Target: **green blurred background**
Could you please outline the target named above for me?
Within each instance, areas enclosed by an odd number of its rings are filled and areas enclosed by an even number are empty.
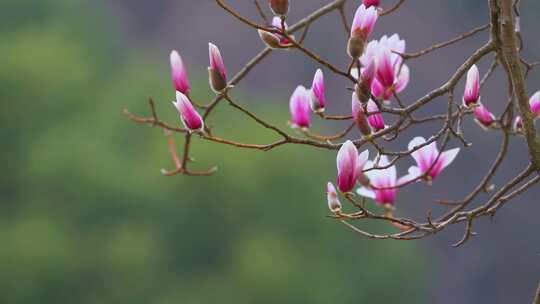
[[[169,101],[173,96],[167,67],[152,48],[125,48],[106,8],[90,1],[74,0],[0,0],[0,96],[3,107],[0,113],[2,144],[2,171],[0,181],[0,303],[394,303],[420,303],[425,300],[424,275],[427,259],[416,243],[376,242],[365,240],[328,219],[323,186],[334,171],[333,152],[318,152],[299,147],[280,149],[273,153],[242,151],[198,141],[194,143],[195,168],[203,169],[216,164],[221,171],[211,178],[163,177],[158,169],[171,167],[163,131],[130,123],[121,113],[125,107],[138,114],[148,114],[145,96],[154,95],[161,116],[171,122],[180,123]],[[238,120],[225,106],[214,119],[220,121],[220,133],[235,138],[265,142],[273,137],[244,120]],[[210,98],[204,74],[191,73],[196,99],[203,100]],[[286,119],[281,108],[269,105],[257,107],[257,111],[283,123]],[[256,94],[248,90],[235,93],[239,100],[248,100]]]

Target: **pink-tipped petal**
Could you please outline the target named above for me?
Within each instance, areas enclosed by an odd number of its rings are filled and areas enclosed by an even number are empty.
[[[407,86],[409,82],[410,78],[410,71],[407,65],[404,64],[401,68],[397,77],[395,88],[396,93],[398,93],[404,90]]]
[[[331,182],[327,182],[327,198],[328,206],[331,212],[336,213],[340,212],[342,208],[338,195],[334,186]]]
[[[480,78],[479,71],[476,65],[474,65],[468,70],[463,100],[464,106],[470,106],[474,104],[478,103],[480,97],[479,92],[480,82]]]
[[[183,94],[187,94],[189,92],[190,88],[187,71],[181,57],[177,51],[173,50],[170,55],[170,59],[172,79],[174,86],[176,90],[182,92]]]
[[[356,11],[354,16],[352,25],[351,30],[351,37],[360,37],[366,40],[371,33],[373,29],[378,17],[378,13],[375,7],[366,8],[366,6],[362,4]]]
[[[368,121],[371,127],[376,131],[383,130],[385,127],[384,120],[382,114],[379,109],[377,105],[374,101],[370,99],[368,102],[367,107],[368,117]],[[375,113],[373,114],[368,114],[370,113]]]
[[[394,65],[392,61],[392,55],[389,49],[385,49],[378,54],[377,59],[377,71],[376,75],[378,80],[384,88],[390,88],[394,85],[395,77]]]
[[[376,75],[377,66],[376,65],[376,60],[372,59],[368,63],[361,71],[361,81],[365,83],[367,87],[371,87]]]
[[[309,128],[310,124],[310,97],[308,92],[304,86],[298,86],[291,97],[290,102],[291,122],[294,127],[301,128]]]

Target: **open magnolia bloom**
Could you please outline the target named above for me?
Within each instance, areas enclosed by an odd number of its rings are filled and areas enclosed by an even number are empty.
[[[357,190],[357,193],[362,196],[373,199],[378,205],[389,206],[393,206],[395,202],[399,186],[409,181],[410,176],[407,175],[399,179],[397,177],[397,171],[395,165],[389,166],[389,162],[386,156],[381,155],[377,167],[382,169],[373,169],[376,164],[372,161],[366,161],[364,174],[369,178],[370,186],[366,187],[362,187]]]
[[[413,180],[421,176],[425,175],[425,179],[430,183],[435,180],[438,175],[449,165],[454,161],[460,150],[458,147],[441,153],[438,150],[436,142],[435,141],[411,153],[411,155],[418,165],[409,167],[409,174],[407,180]],[[415,137],[410,142],[408,146],[409,151],[410,151],[426,143],[426,140],[422,137]]]
[[[371,86],[371,91],[374,96],[382,100],[388,104],[394,93],[399,93],[407,87],[410,79],[410,71],[407,65],[403,64],[403,60],[400,54],[405,53],[406,44],[404,40],[400,39],[398,33],[389,37],[385,35],[379,40],[374,40],[369,42],[364,53],[359,59],[363,67],[368,66],[372,61],[376,61],[376,76]]]

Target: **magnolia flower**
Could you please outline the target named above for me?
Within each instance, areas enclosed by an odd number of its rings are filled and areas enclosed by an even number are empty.
[[[476,107],[475,107],[473,111],[474,111],[475,120],[482,128],[486,129],[492,126],[495,122],[495,116],[480,102],[479,101]]]
[[[221,55],[219,50],[217,46],[209,42],[209,55],[210,65],[208,69],[209,73],[210,86],[214,92],[218,93],[224,90],[227,86],[227,76],[224,63]]]
[[[190,87],[187,71],[181,57],[177,51],[173,50],[170,55],[170,60],[172,75],[172,79],[176,90],[184,94],[189,93]]]
[[[276,15],[282,16],[286,16],[288,14],[289,8],[289,0],[268,0],[268,2],[271,8],[273,13]]]
[[[376,103],[371,99],[370,99],[367,104],[368,120],[369,123],[372,128],[376,131],[383,130],[385,127],[384,119],[380,110]],[[372,114],[369,113],[374,113]]]
[[[293,44],[286,37],[279,33],[274,33],[266,31],[259,29],[258,32],[261,39],[265,44],[271,48],[277,49],[288,48]],[[273,17],[272,24],[271,28],[275,29],[281,32],[283,30],[282,27],[281,18],[277,17]],[[289,29],[285,22],[285,30]]]
[[[480,86],[480,78],[478,69],[476,65],[473,65],[469,70],[467,74],[465,89],[463,97],[463,104],[468,107],[475,105],[479,102],[480,98],[479,92]]]
[[[363,107],[358,99],[357,94],[353,92],[352,97],[352,115],[355,123],[362,134],[367,136],[367,135],[371,134],[371,130],[366,118],[365,113]]]
[[[411,153],[411,155],[418,165],[409,167],[409,178],[412,180],[424,175],[428,182],[435,180],[438,175],[449,165],[453,162],[460,150],[459,148],[452,149],[441,153],[438,150],[436,142],[435,141]],[[408,146],[409,152],[418,147],[425,144],[426,140],[422,137],[415,137],[410,142]]]
[[[331,212],[336,213],[337,213],[341,212],[342,206],[339,199],[338,195],[334,186],[331,182],[328,182],[327,187],[327,198],[328,206]]]
[[[386,156],[382,156],[380,156],[379,162],[377,167],[385,169],[375,169],[375,164],[371,161],[367,161],[365,165],[367,171],[364,172],[370,182],[370,186],[365,186],[358,189],[357,193],[362,196],[369,198],[374,199],[378,205],[392,206],[395,202],[399,186],[407,181],[409,177],[407,176],[397,179],[396,166],[389,166],[390,164]]]
[[[363,4],[367,7],[373,6],[378,7],[380,7],[381,1],[382,0],[363,0]]]
[[[312,111],[319,113],[324,112],[326,99],[325,95],[325,91],[324,76],[322,70],[318,69],[315,74],[310,92],[311,92],[310,104]]]
[[[310,96],[307,90],[304,86],[298,86],[295,90],[290,99],[291,123],[293,127],[307,129],[310,125]]]
[[[376,62],[376,76],[370,88],[372,95],[388,103],[394,93],[399,93],[407,87],[410,79],[410,71],[407,65],[403,64],[403,59],[399,54],[404,53],[406,45],[405,41],[399,38],[399,34],[395,34],[389,37],[384,36],[378,41],[376,40],[372,41],[367,45],[365,53],[360,59],[363,66],[369,66],[373,60]]]
[[[375,7],[370,7],[368,8],[362,3],[355,13],[351,28],[351,32],[349,41],[347,49],[348,53],[351,58],[358,58],[363,54],[366,43],[368,38],[372,31],[374,27],[378,17],[378,13]]]
[[[533,114],[534,117],[536,118],[540,117],[540,91],[537,91],[536,93],[531,96],[529,101],[530,109]]]
[[[180,115],[181,120],[184,125],[188,130],[193,131],[200,131],[203,129],[204,125],[203,121],[200,115],[196,111],[189,100],[188,97],[178,90],[176,93],[176,101],[171,102],[177,109]]]
[[[341,147],[337,155],[337,166],[338,174],[336,183],[341,192],[351,192],[355,186],[357,181],[363,175],[362,171],[364,168],[365,164],[369,157],[369,152],[367,149],[359,155],[356,147],[349,139]]]

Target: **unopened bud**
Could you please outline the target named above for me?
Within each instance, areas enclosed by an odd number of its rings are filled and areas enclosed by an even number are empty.
[[[348,55],[352,58],[357,58],[361,57],[364,52],[366,42],[364,38],[360,36],[351,36],[348,41],[347,50]]]
[[[358,128],[362,134],[367,136],[371,134],[371,129],[367,120],[363,107],[360,103],[356,94],[357,93],[353,93],[352,96],[352,115],[355,123]]]
[[[225,80],[222,76],[218,71],[214,69],[209,67],[208,69],[209,75],[209,83],[213,91],[217,93],[223,91],[227,86],[227,84]]]
[[[289,0],[268,0],[268,2],[274,14],[280,16],[285,16],[288,14],[289,10]]]

